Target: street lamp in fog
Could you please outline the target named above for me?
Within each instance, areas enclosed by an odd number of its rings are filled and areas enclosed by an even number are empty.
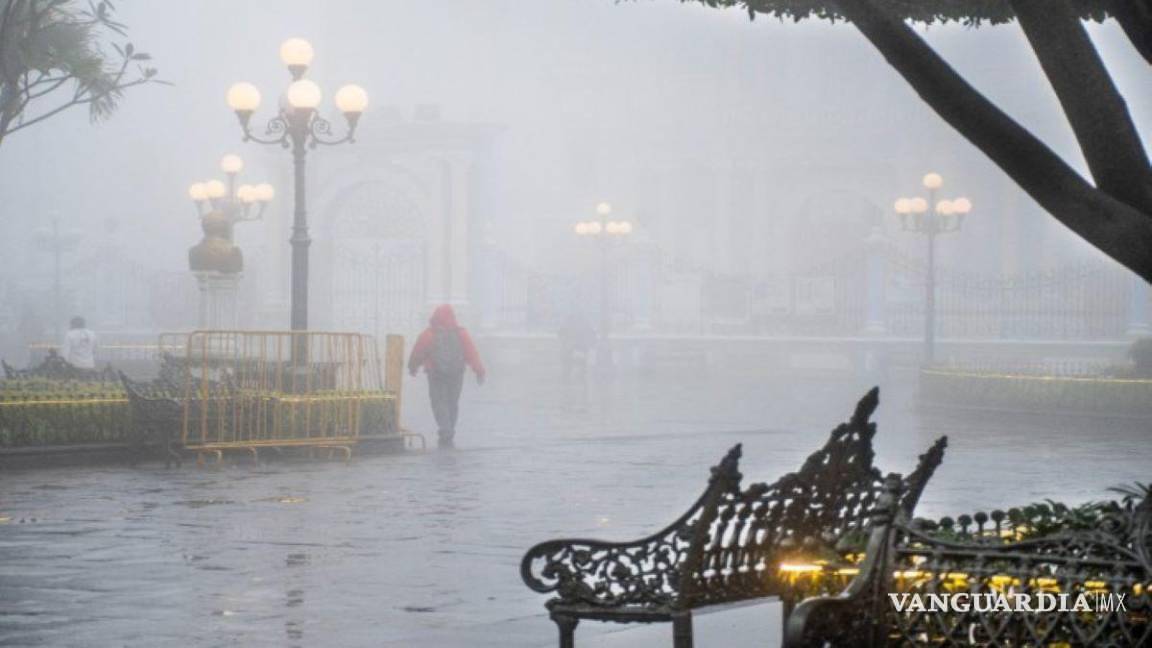
[[[318,108],[324,96],[320,86],[305,76],[315,52],[307,40],[292,37],[281,44],[280,55],[289,72],[292,80],[285,92],[276,115],[269,120],[262,134],[254,134],[250,127],[251,117],[261,104],[261,93],[253,84],[245,82],[234,83],[227,92],[227,103],[236,114],[242,127],[244,140],[281,146],[292,151],[294,166],[294,212],[292,236],[291,295],[291,329],[302,331],[308,329],[308,298],[309,248],[311,241],[308,230],[306,204],[306,153],[318,145],[333,145],[354,141],[354,134],[360,117],[368,103],[367,93],[358,85],[346,85],[338,89],[334,97],[335,104],[345,117],[347,129],[343,136],[333,136],[331,122],[319,115]]]
[[[600,313],[597,352],[597,363],[604,368],[612,365],[612,354],[609,342],[611,330],[611,299],[608,257],[608,245],[612,239],[622,240],[633,232],[633,224],[626,220],[608,220],[612,214],[612,206],[606,202],[601,202],[596,207],[596,219],[575,223],[574,232],[580,237],[593,239],[598,242],[600,253]]]
[[[949,200],[937,200],[937,192],[943,185],[943,179],[938,173],[929,173],[922,177],[922,185],[927,191],[927,197],[903,197],[896,200],[894,207],[903,230],[924,235],[927,243],[927,258],[925,304],[924,354],[924,365],[930,365],[934,362],[935,326],[935,239],[938,235],[960,231],[966,216],[973,208],[970,199],[960,197]]]
[[[201,241],[189,250],[189,268],[197,278],[200,296],[198,326],[203,329],[235,329],[238,325],[238,286],[243,267],[242,251],[233,242],[236,223],[262,219],[267,203],[274,197],[274,190],[270,184],[238,184],[238,177],[244,166],[243,160],[235,154],[227,154],[220,160],[220,168],[225,174],[226,181],[215,179],[193,183],[188,189],[188,195],[194,203],[203,233]]]
[[[216,179],[193,183],[188,189],[188,194],[194,203],[198,216],[202,217],[212,211],[221,212],[232,226],[236,223],[257,220],[262,218],[267,205],[275,194],[274,188],[269,183],[251,184],[237,184],[238,177],[244,166],[243,160],[235,154],[227,154],[220,160],[220,169],[225,175],[226,181],[221,181]],[[229,229],[229,240],[233,234]]]

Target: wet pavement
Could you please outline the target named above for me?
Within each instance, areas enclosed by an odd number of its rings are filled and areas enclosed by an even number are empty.
[[[216,468],[108,467],[11,471],[0,475],[0,646],[546,646],[554,643],[554,628],[543,614],[542,600],[519,580],[519,559],[530,544],[557,536],[629,539],[655,531],[684,510],[704,486],[710,466],[735,442],[745,443],[745,479],[767,481],[795,468],[849,412],[868,381],[846,376],[779,377],[727,376],[684,384],[635,379],[563,383],[550,376],[497,376],[481,390],[468,386],[457,451],[323,461],[251,465],[242,460]],[[924,514],[959,513],[983,506],[1020,504],[1048,497],[1074,502],[1102,497],[1107,486],[1147,479],[1152,470],[1152,434],[1144,422],[918,411],[908,389],[885,388],[878,417],[877,462],[883,470],[907,472],[936,435],[950,434],[949,454],[921,502]],[[407,393],[405,421],[414,429],[429,431],[429,416],[418,385]],[[616,625],[582,624],[578,636],[620,629]]]

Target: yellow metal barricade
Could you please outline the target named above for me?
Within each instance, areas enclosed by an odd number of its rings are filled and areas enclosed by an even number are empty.
[[[258,448],[299,446],[339,449],[349,457],[366,424],[378,425],[377,418],[364,413],[397,406],[395,393],[385,390],[374,337],[351,333],[264,331],[198,331],[188,334],[184,346],[189,378],[185,383],[182,441],[186,449],[219,454],[228,449],[248,450],[256,457]]]

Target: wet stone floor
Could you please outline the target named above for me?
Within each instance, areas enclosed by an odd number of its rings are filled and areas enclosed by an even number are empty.
[[[867,385],[855,379],[799,381],[760,379],[687,389],[643,381],[620,381],[592,388],[539,380],[497,380],[467,393],[458,450],[398,455],[252,465],[243,457],[216,468],[102,467],[8,471],[0,475],[0,646],[553,646],[555,629],[543,614],[543,598],[527,589],[518,578],[519,558],[536,541],[563,536],[629,540],[655,531],[683,511],[703,488],[710,466],[734,443],[743,442],[745,480],[770,480],[797,467],[847,413]],[[950,434],[949,454],[922,501],[921,513],[937,515],[1052,498],[1075,502],[1102,497],[1106,486],[1147,479],[1152,465],[1147,423],[921,411],[897,387],[887,396],[878,415],[877,461],[882,470],[907,472],[936,435]],[[429,430],[427,406],[410,392],[407,419],[415,429]],[[577,638],[618,629],[612,625],[582,624]]]

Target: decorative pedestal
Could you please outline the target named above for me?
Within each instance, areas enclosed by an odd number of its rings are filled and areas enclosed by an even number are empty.
[[[237,273],[196,272],[198,282],[200,299],[198,315],[198,328],[202,330],[235,330],[239,328],[238,305],[238,289],[241,275]]]

